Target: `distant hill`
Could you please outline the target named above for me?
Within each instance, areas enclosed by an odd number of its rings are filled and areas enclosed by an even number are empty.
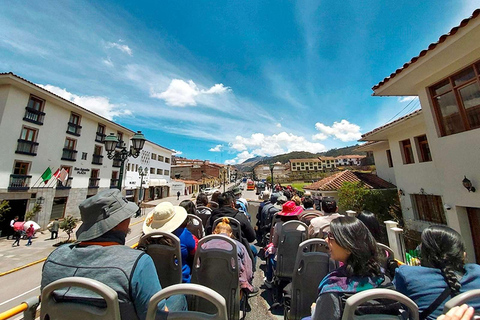
[[[356,145],[339,148],[332,149],[325,152],[319,153],[313,153],[302,151],[296,151],[285,154],[278,155],[271,157],[256,157],[248,159],[241,164],[235,165],[238,170],[245,172],[252,171],[254,167],[260,164],[269,164],[279,162],[283,164],[287,162],[291,159],[303,159],[314,158],[322,156],[330,156],[334,157],[342,155],[351,155],[356,154],[360,155],[364,155],[367,153],[363,152],[353,151],[360,145]]]

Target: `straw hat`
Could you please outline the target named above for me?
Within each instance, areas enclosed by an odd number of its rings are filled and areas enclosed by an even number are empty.
[[[300,214],[303,210],[301,206],[296,206],[295,202],[293,201],[288,201],[282,205],[282,211],[278,212],[278,215],[283,216],[295,216]]]
[[[143,227],[143,232],[147,234],[158,231],[167,232],[172,232],[182,225],[187,217],[187,212],[183,207],[179,206],[174,206],[169,202],[164,202],[157,205],[147,216],[144,222]]]

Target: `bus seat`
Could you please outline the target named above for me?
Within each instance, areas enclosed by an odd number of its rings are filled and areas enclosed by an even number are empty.
[[[304,212],[301,216],[300,221],[306,224],[307,226],[310,225],[310,221],[314,218],[318,217],[323,216],[321,213],[317,212],[312,212],[304,211]]]
[[[67,277],[55,281],[46,286],[41,293],[41,301],[40,320],[47,320],[64,319],[69,320],[83,320],[87,319],[98,320],[121,320],[120,311],[117,292],[97,280],[80,277]],[[54,291],[65,287],[74,287],[86,289],[100,296],[106,304],[106,307],[97,307],[87,303],[65,302],[59,302],[54,299]]]
[[[356,308],[368,301],[376,299],[386,299],[396,301],[402,304],[409,312],[409,318],[413,320],[419,320],[419,313],[418,306],[411,299],[397,291],[389,289],[376,288],[359,292],[353,295],[346,300],[345,307],[343,313],[342,320],[365,319],[404,319],[404,317],[400,315],[399,316],[382,314],[377,314],[355,315]]]
[[[212,232],[214,231],[217,225],[221,222],[223,218],[227,218],[229,219],[229,223],[232,228],[233,234],[236,240],[242,242],[241,225],[239,221],[237,219],[229,217],[222,217],[215,219],[215,220],[212,227]]]
[[[449,311],[452,308],[456,306],[460,306],[465,303],[466,303],[471,300],[475,299],[479,299],[480,301],[480,289],[473,289],[475,290],[470,290],[462,293],[452,298],[446,302],[443,311],[445,313]]]
[[[300,244],[297,251],[294,271],[291,286],[291,290],[287,293],[290,297],[289,301],[285,300],[286,311],[285,309],[286,318],[297,320],[310,315],[311,311],[311,304],[317,299],[318,293],[318,287],[322,279],[330,272],[337,268],[337,264],[330,258],[329,254],[321,250],[319,251],[316,249],[323,249],[325,245],[325,240],[321,239],[311,239],[305,241]]]
[[[398,268],[398,264],[395,259],[395,255],[392,249],[386,245],[377,242],[377,249],[378,247],[380,265],[384,268],[387,275],[392,279],[394,278],[396,268]]]
[[[277,264],[275,272],[275,276],[278,278],[282,278],[291,279],[293,275],[298,247],[301,243],[307,239],[307,231],[308,227],[302,222],[294,220],[283,223],[279,237],[279,241],[277,251]]]
[[[198,206],[196,209],[196,215],[202,220],[202,224],[204,228],[206,228],[207,222],[211,215],[212,211],[212,209],[208,207],[204,206]],[[200,213],[206,211],[210,212],[208,213]]]
[[[158,231],[142,236],[139,241],[137,249],[142,250],[151,257],[154,263],[161,286],[165,288],[171,285],[182,283],[182,262],[180,242],[179,238],[171,233],[162,232]]]
[[[203,238],[199,241],[193,264],[191,282],[197,284],[205,286],[214,290],[226,299],[228,320],[238,320],[240,315],[240,300],[239,277],[237,250],[237,246],[235,242],[227,236],[221,235],[210,235]],[[192,303],[193,309],[198,311],[210,313],[215,312],[215,306],[206,300],[195,297]],[[225,249],[217,248],[205,248],[204,244],[213,240],[220,240],[225,242]]]
[[[216,307],[216,314],[209,314],[193,310],[178,312],[169,311],[168,319],[177,320],[185,320],[189,319],[198,320],[227,320],[227,308],[225,299],[217,292],[207,287],[196,284],[187,284],[177,284],[161,290],[153,296],[150,300],[146,318],[146,320],[154,320],[156,314],[158,303],[162,300],[174,295],[181,294],[198,296],[209,301]]]
[[[188,214],[187,217],[188,220],[187,225],[187,229],[200,240],[205,235],[204,230],[203,222],[201,218],[199,216],[191,214]]]

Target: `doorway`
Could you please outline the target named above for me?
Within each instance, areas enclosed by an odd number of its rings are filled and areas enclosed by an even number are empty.
[[[9,202],[10,210],[4,215],[4,219],[0,224],[1,235],[6,235],[10,234],[11,231],[10,226],[10,222],[15,216],[19,216],[19,221],[24,221],[24,218],[27,207],[27,203],[28,201],[27,199],[24,199],[20,200],[6,200]]]
[[[476,259],[476,263],[479,264],[480,262],[480,234],[478,231],[478,229],[480,225],[480,208],[467,208],[467,213],[469,221],[474,247]]]

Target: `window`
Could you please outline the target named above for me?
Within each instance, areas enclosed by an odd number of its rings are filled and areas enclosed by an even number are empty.
[[[164,157],[160,155],[158,155],[158,161],[164,162]]]
[[[18,143],[17,148],[15,153],[31,155],[35,156],[37,154],[37,150],[38,144],[36,141],[38,132],[38,130],[31,128],[27,127],[23,127],[21,132],[20,139],[17,140]]]
[[[101,165],[103,161],[102,148],[102,146],[96,145],[94,146],[94,150],[92,158],[92,164],[94,164]]]
[[[77,151],[75,149],[76,144],[76,140],[70,138],[66,138],[61,159],[63,160],[72,161],[76,161],[76,155]]]
[[[155,174],[155,168],[152,168],[151,166],[150,170],[150,174]]]
[[[413,151],[410,139],[408,139],[400,142],[401,149],[402,153],[403,161],[404,164],[409,164],[414,163]]]
[[[97,128],[95,141],[102,143],[104,142],[106,136],[105,131],[106,130],[104,125],[100,124],[98,124]]]
[[[131,166],[130,162],[128,165],[127,163],[127,171],[130,171],[130,164]]]
[[[432,158],[427,139],[426,134],[415,138],[416,139],[419,157],[419,162],[425,162],[432,161]]]
[[[391,152],[390,150],[386,150],[386,154],[389,168],[390,167],[393,167],[393,163],[392,159]]]
[[[81,129],[82,127],[80,124],[80,116],[74,113],[71,113],[70,119],[68,123],[67,131],[66,132],[73,135],[80,136]]]
[[[23,120],[41,125],[43,124],[43,122],[45,114],[43,111],[45,101],[41,99],[34,96],[30,96],[30,98],[28,102]]]
[[[454,75],[429,88],[433,103],[437,125],[442,136],[444,136],[466,131],[480,127],[480,62],[466,68]]]
[[[117,171],[112,171],[110,183],[110,187],[113,188],[115,188],[117,186],[119,178],[118,179],[119,172]]]
[[[101,170],[97,169],[92,169],[91,171],[90,180],[89,178],[89,183],[88,187],[91,188],[98,188],[99,186],[99,179],[100,181],[99,175],[100,177],[99,172]]]
[[[165,163],[170,163],[170,158],[165,158]]]
[[[138,164],[136,164],[135,167],[135,172],[138,172]]]
[[[447,224],[444,210],[441,198],[440,196],[434,195],[412,194],[411,196],[413,208],[414,210],[415,218],[419,220],[442,224]]]
[[[164,170],[164,175],[169,176],[169,170]]]
[[[163,170],[161,169],[157,169],[157,175],[163,175]]]
[[[82,159],[83,160],[87,160],[87,158],[88,154],[86,152],[82,152],[81,160]]]
[[[151,158],[152,160],[156,160],[157,159],[157,155],[155,153],[151,153]]]
[[[7,188],[11,189],[20,190],[24,190],[28,189],[30,181],[31,175],[28,175],[30,164],[30,163],[22,161],[15,161],[14,165],[13,174],[10,175],[9,187]]]

